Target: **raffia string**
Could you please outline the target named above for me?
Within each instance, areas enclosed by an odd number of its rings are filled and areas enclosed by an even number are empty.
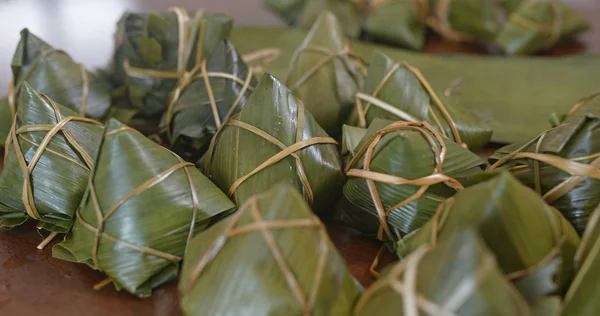
[[[517,24],[529,30],[540,33],[546,33],[549,35],[547,45],[544,47],[549,48],[555,45],[560,39],[562,27],[564,22],[561,8],[556,0],[551,0],[549,1],[543,1],[543,4],[549,4],[552,17],[549,24],[542,24],[528,19],[522,16],[516,11],[512,12],[509,16],[509,21]],[[520,7],[523,9],[529,7],[541,2],[538,0],[530,0]]]
[[[322,144],[329,144],[338,145],[337,141],[329,137],[314,137],[302,140],[302,135],[304,131],[305,110],[303,103],[298,103],[297,117],[296,142],[288,147],[273,136],[257,127],[249,124],[237,119],[231,119],[224,125],[236,127],[236,148],[235,153],[236,175],[238,174],[237,170],[239,151],[237,148],[239,144],[239,131],[243,129],[266,140],[282,150],[268,159],[251,171],[233,182],[228,192],[229,197],[235,197],[236,203],[238,199],[236,193],[240,186],[248,179],[278,162],[290,156],[295,159],[296,168],[296,172],[302,184],[303,190],[303,195],[310,205],[314,202],[314,194],[307,176],[301,159],[297,152],[311,146]],[[205,170],[210,171],[214,152],[217,140],[222,129],[220,128],[212,139],[207,152]]]
[[[8,101],[12,117],[16,116],[17,100],[17,96],[23,83],[35,72],[42,62],[46,60],[53,54],[59,54],[71,60],[73,59],[64,51],[55,49],[50,49],[40,53],[31,64],[29,69],[20,79],[17,85],[15,87],[14,78],[9,82],[8,93]],[[87,101],[89,90],[89,85],[87,71],[83,65],[84,64],[78,64],[80,69],[82,86],[81,87],[81,97],[78,109],[79,109],[79,116],[85,116]]]
[[[171,152],[177,163],[167,169],[143,182],[137,187],[125,195],[106,210],[101,207],[96,192],[93,176],[88,177],[88,203],[91,203],[96,216],[96,227],[89,223],[82,217],[79,208],[77,211],[77,220],[88,230],[92,231],[95,235],[92,250],[92,259],[96,267],[101,268],[101,264],[98,258],[98,253],[100,246],[100,240],[105,239],[117,243],[128,248],[134,249],[142,253],[152,255],[173,262],[179,262],[182,257],[166,252],[157,250],[149,247],[128,242],[104,232],[104,226],[107,220],[121,208],[126,202],[153,187],[160,184],[165,180],[178,172],[184,172],[190,189],[190,194],[192,202],[192,212],[190,221],[190,225],[186,242],[186,249],[193,235],[197,215],[199,208],[199,201],[197,195],[197,191],[190,172],[188,168],[194,168],[193,164],[184,161],[175,154]],[[130,128],[120,128],[106,133],[104,137],[115,137],[120,134],[125,133],[140,133]],[[92,170],[92,175],[94,174],[94,170]]]
[[[312,216],[310,218],[287,220],[265,220],[260,210],[260,203],[261,195],[256,195],[249,199],[236,213],[229,221],[222,234],[211,245],[194,268],[183,292],[190,292],[193,288],[204,271],[212,262],[226,245],[228,241],[235,237],[242,238],[247,234],[259,232],[278,266],[289,289],[301,307],[303,315],[312,315],[322,282],[327,257],[329,253],[329,248],[327,244],[327,234],[324,226],[318,219]],[[315,248],[318,253],[317,266],[310,293],[306,295],[292,269],[284,256],[273,235],[272,231],[278,229],[306,229],[317,230],[319,235],[319,246]],[[237,226],[244,216],[251,217],[252,223]]]
[[[594,230],[598,229],[597,225],[600,218],[600,211],[596,210],[590,218],[587,226],[575,255],[574,261],[577,268],[577,276],[586,276],[588,271],[595,265],[592,264],[596,261],[587,259],[589,258],[596,258],[600,249],[600,238],[594,238]],[[572,298],[574,294],[579,287],[581,283],[585,278],[583,277],[575,277],[569,288],[569,290],[566,294],[564,300],[564,305],[566,306]],[[587,255],[584,262],[583,254],[588,249]]]
[[[395,239],[391,231],[387,222],[387,218],[392,211],[408,204],[420,198],[427,190],[430,186],[442,183],[455,190],[462,190],[463,186],[456,180],[448,176],[443,174],[443,166],[447,150],[444,140],[428,123],[424,122],[417,123],[411,122],[395,122],[378,131],[366,140],[364,144],[348,164],[345,169],[347,176],[361,178],[366,180],[372,200],[377,211],[377,215],[380,223],[377,235],[378,239],[383,241]],[[390,175],[374,172],[369,170],[375,152],[375,148],[385,135],[399,130],[410,130],[415,131],[421,134],[429,144],[434,154],[435,161],[435,165],[431,175],[416,179],[408,179],[397,176]],[[382,183],[396,185],[410,185],[419,186],[419,189],[411,196],[386,209],[383,204],[375,183]],[[364,156],[363,168],[359,169],[353,167]]]
[[[366,76],[366,69],[365,65],[367,64],[360,56],[352,51],[349,42],[347,41],[342,50],[338,52],[334,52],[326,48],[318,47],[307,47],[296,50],[293,55],[288,69],[294,69],[301,58],[302,54],[309,53],[314,53],[323,55],[324,56],[309,69],[296,81],[293,83],[290,82],[290,76],[291,72],[287,73],[285,81],[292,91],[296,90],[320,70],[328,64],[336,59],[340,59],[346,66],[351,59],[361,64],[361,73]]]
[[[366,129],[366,115],[372,105],[378,107],[392,114],[397,116],[403,120],[411,122],[419,122],[420,120],[392,105],[376,97],[383,89],[395,72],[401,69],[405,69],[414,75],[429,95],[438,109],[442,114],[452,134],[451,135],[455,142],[466,148],[466,144],[462,140],[455,122],[443,102],[423,75],[420,70],[403,61],[393,65],[385,75],[382,80],[377,86],[371,95],[360,92],[356,95],[357,112],[360,126]],[[450,135],[447,134],[445,126],[443,125],[430,104],[428,106],[429,112],[440,132],[444,136],[450,138]],[[367,103],[363,107],[363,101]]]
[[[418,291],[417,284],[419,276],[419,268],[422,261],[433,248],[428,246],[422,246],[413,252],[407,259],[402,261],[394,266],[385,277],[378,280],[370,287],[366,290],[354,306],[353,315],[358,316],[371,299],[376,296],[381,291],[389,288],[401,297],[403,305],[403,315],[410,316],[418,316],[424,313],[428,315],[451,316],[456,316],[458,311],[471,296],[475,294],[480,284],[484,282],[493,270],[495,261],[491,255],[486,255],[471,276],[463,279],[457,284],[456,289],[452,294],[441,302],[435,302]],[[527,306],[521,306],[524,310],[528,310]],[[512,290],[511,293],[517,293]]]
[[[544,208],[545,214],[552,229],[553,237],[555,241],[554,247],[537,263],[529,267],[511,272],[506,274],[506,278],[511,281],[533,273],[537,271],[545,265],[549,263],[554,259],[560,256],[562,250],[561,250],[568,237],[568,225],[566,220],[560,212],[552,207],[548,206]],[[434,215],[431,236],[431,247],[435,247],[437,245],[439,238],[439,234],[442,229],[451,215],[455,198],[451,197],[439,205]]]
[[[5,161],[10,150],[13,149],[20,167],[23,175],[22,201],[28,216],[37,220],[41,219],[41,215],[37,209],[32,184],[32,174],[37,164],[46,151],[54,154],[66,160],[73,162],[73,160],[68,158],[64,155],[54,151],[50,151],[48,147],[53,138],[60,132],[78,155],[82,158],[84,165],[77,163],[75,164],[89,171],[93,165],[93,159],[85,150],[74,136],[65,126],[70,122],[78,122],[97,125],[103,125],[99,122],[89,118],[71,116],[67,117],[62,117],[56,103],[45,95],[40,94],[51,106],[55,114],[57,124],[34,124],[17,127],[18,123],[17,116],[14,117],[12,126],[5,145],[7,149],[5,155]],[[32,132],[46,132],[45,136],[39,144],[28,141],[37,148],[28,163],[25,157],[18,138],[27,139],[23,134]]]

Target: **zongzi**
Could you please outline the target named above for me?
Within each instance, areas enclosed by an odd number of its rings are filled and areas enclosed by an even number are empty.
[[[523,185],[510,174],[505,172],[481,183],[472,186],[441,203],[433,218],[419,230],[397,242],[397,255],[403,258],[425,244],[435,245],[439,242],[449,239],[458,232],[472,228],[479,232],[486,244],[496,257],[499,266],[506,275],[507,279],[513,281],[529,303],[535,304],[543,297],[564,289],[572,277],[573,269],[573,258],[579,239],[577,233],[558,211],[547,205],[535,192]]]
[[[343,195],[338,207],[338,219],[365,234],[374,236],[383,241],[393,241],[419,228],[429,220],[441,202],[464,188],[468,176],[483,172],[486,163],[475,154],[453,142],[444,138],[426,123],[398,122],[377,119],[373,121],[359,145],[354,150],[355,154],[345,168],[348,179],[343,189]]]
[[[565,306],[562,315],[567,316],[571,315],[584,316],[594,316],[600,314],[600,303],[595,296],[600,290],[600,207],[598,207],[593,214],[582,238],[580,246],[577,251],[575,258],[578,268],[577,273],[565,297],[564,302]]]
[[[336,137],[341,133],[341,127],[352,110],[355,100],[355,95],[362,86],[365,70],[362,60],[352,51],[347,40],[343,35],[340,24],[332,13],[324,12],[319,17],[309,32],[303,43],[299,47],[292,58],[285,84],[300,98],[317,122],[330,135]]]
[[[424,47],[425,41],[425,23],[429,8],[428,0],[369,0],[364,7],[365,15],[365,23],[364,28],[366,33],[371,37],[379,41],[397,46],[404,47],[415,50],[420,50]]]
[[[37,92],[26,82],[22,82],[18,99],[17,113],[6,143],[5,159],[3,169],[0,175],[0,201],[5,207],[0,208],[0,219],[4,227],[17,226],[29,219],[40,220],[39,227],[55,232],[66,233],[72,225],[76,210],[87,186],[87,180],[103,134],[103,126],[99,122],[79,116],[76,112],[59,104],[47,96]]]
[[[229,33],[232,26],[232,19],[226,16],[206,13],[202,10],[197,10],[191,17],[186,9],[175,7],[166,13],[127,13],[120,19],[116,36],[116,51],[112,63],[113,81],[118,85],[123,85],[127,100],[139,111],[139,115],[146,117],[162,114],[168,104],[172,91],[201,72],[202,63],[206,58],[210,57],[216,48]]]
[[[503,168],[508,170],[521,181],[541,194],[546,202],[559,210],[578,232],[582,233],[592,212],[600,203],[600,94],[595,94],[578,103],[560,125],[543,133],[527,143],[516,143],[500,149],[490,158],[493,163],[491,169]]]
[[[212,140],[208,151],[200,163],[204,168],[205,174],[235,201],[238,206],[255,194],[264,192],[279,182],[291,183],[300,191],[317,212],[329,210],[337,200],[343,184],[344,177],[341,171],[341,163],[335,140],[329,137],[317,123],[313,117],[287,87],[268,74],[264,74],[260,82],[240,112],[223,125]]]
[[[395,62],[387,56],[381,53],[375,53],[371,61],[363,92],[357,95],[357,113],[360,126],[365,128],[376,118],[383,118],[413,122],[426,121],[444,136],[453,139],[457,144],[464,145],[473,150],[479,149],[488,143],[492,135],[491,129],[487,127],[473,114],[448,98],[436,92],[419,70],[405,62]]]
[[[572,39],[578,34],[588,29],[590,24],[578,13],[560,0],[524,0],[509,15],[508,20],[498,35],[497,42],[506,54],[513,55],[522,55],[536,53],[551,48],[560,42]]]
[[[56,103],[76,111],[77,115],[98,119],[104,118],[109,108],[111,101],[109,81],[99,74],[90,72],[81,64],[76,63],[66,52],[55,48],[33,34],[27,29],[22,29],[21,37],[13,57],[11,65],[13,75],[9,88],[7,101],[10,112],[6,110],[4,102],[0,100],[3,112],[2,118],[4,122],[0,122],[0,137],[7,134],[12,122],[12,117],[17,113],[18,97],[25,81],[38,92],[46,95]]]
[[[485,315],[508,316],[526,316],[533,315],[527,303],[512,285],[506,280],[493,255],[487,248],[479,236],[472,230],[458,232],[448,240],[434,247],[422,246],[406,258],[392,267],[370,287],[366,289],[354,308],[354,316],[419,315],[447,316],[454,315],[468,316]]]
[[[341,316],[350,314],[352,306],[362,292],[362,288],[352,277],[339,254],[329,239],[325,228],[293,186],[281,185],[248,199],[232,217],[217,224],[192,240],[183,267],[179,287],[181,295],[181,306],[185,315],[324,315]]]
[[[111,119],[107,124],[100,148],[88,181],[88,186],[83,198],[70,234],[53,248],[53,256],[65,260],[84,263],[107,274],[117,289],[124,289],[137,296],[148,296],[153,288],[174,278],[187,246],[192,237],[205,229],[215,221],[228,214],[234,205],[221,191],[198,171],[192,163],[185,162],[175,154],[160,146],[133,129]]]
[[[211,138],[221,126],[225,122],[242,108],[257,82],[253,75],[252,70],[248,68],[229,40],[224,40],[208,60],[202,62],[200,71],[195,76],[180,84],[174,92],[163,119],[163,125],[169,141],[176,153],[188,161],[196,162],[207,149]]]

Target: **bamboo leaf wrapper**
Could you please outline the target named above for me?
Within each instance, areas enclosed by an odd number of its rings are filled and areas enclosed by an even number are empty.
[[[204,169],[205,174],[235,201],[238,206],[255,194],[262,193],[281,182],[289,183],[298,189],[317,212],[329,212],[337,200],[342,187],[344,178],[341,169],[341,163],[337,147],[337,142],[327,135],[300,101],[280,82],[268,74],[264,74],[260,82],[240,112],[222,126],[213,139],[208,151],[199,163]]]
[[[229,314],[236,315],[349,315],[354,303],[362,291],[362,287],[354,280],[337,251],[329,239],[324,225],[313,214],[301,195],[290,185],[278,185],[262,194],[248,199],[234,215],[212,227],[192,240],[183,267],[179,288],[181,295],[181,306],[185,315]]]
[[[340,134],[342,125],[352,110],[355,99],[355,95],[363,84],[366,70],[361,59],[354,54],[349,45],[347,39],[343,36],[341,26],[331,12],[324,12],[319,17],[309,32],[305,40],[297,49],[291,62],[289,71],[286,77],[286,85],[301,99],[318,123],[330,135],[336,137]]]
[[[5,160],[0,179],[0,203],[8,207],[0,211],[3,227],[10,227],[18,225],[29,219],[40,220],[39,226],[51,231],[63,233],[70,229],[78,206],[87,186],[87,180],[102,137],[103,127],[99,122],[78,116],[76,112],[57,103],[44,94],[39,94],[25,81],[20,89],[17,114],[6,143]]]
[[[423,246],[403,260],[392,267],[366,291],[354,307],[354,315],[419,315],[424,314],[444,316],[457,315],[465,316],[486,315],[526,316],[534,315],[527,303],[512,285],[505,278],[493,255],[487,248],[479,236],[472,229],[458,233],[435,247]]]
[[[559,212],[549,206],[534,192],[522,184],[508,173],[503,173],[488,181],[469,187],[441,204],[433,218],[419,230],[397,243],[397,253],[402,259],[424,244],[434,245],[448,239],[462,230],[472,228],[479,232],[489,249],[495,254],[499,266],[509,279],[514,283],[530,304],[537,304],[543,297],[562,291],[568,285],[574,271],[573,258],[579,239],[575,231]]]
[[[117,289],[124,289],[137,296],[148,296],[153,288],[174,278],[177,274],[178,267],[191,238],[217,220],[228,214],[234,205],[222,192],[196,169],[193,164],[185,162],[179,157],[145,137],[138,132],[114,120],[110,120],[107,124],[100,149],[71,233],[53,249],[53,257],[86,264],[105,273]]]

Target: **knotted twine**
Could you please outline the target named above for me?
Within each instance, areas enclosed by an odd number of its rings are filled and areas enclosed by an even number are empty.
[[[42,156],[47,152],[73,163],[79,166],[89,172],[94,164],[93,158],[89,155],[70,131],[64,127],[70,122],[78,122],[97,125],[103,125],[92,119],[76,116],[63,117],[60,112],[56,103],[44,94],[40,95],[50,104],[55,114],[57,124],[32,124],[18,127],[17,115],[13,119],[13,123],[8,136],[6,143],[5,161],[11,149],[14,149],[19,165],[23,174],[23,178],[22,201],[28,216],[36,220],[40,220],[41,216],[36,206],[32,183],[32,175],[35,168]],[[82,159],[83,163],[77,161],[53,150],[48,148],[51,141],[60,132],[69,144]],[[22,150],[19,138],[37,147],[29,162],[27,162]],[[24,135],[32,132],[47,132],[39,145]]]
[[[25,73],[17,85],[15,87],[14,79],[13,77],[9,83],[8,92],[8,101],[12,117],[16,115],[17,100],[17,95],[22,85],[37,69],[43,61],[46,61],[49,56],[53,54],[58,54],[63,56],[72,61],[71,57],[65,51],[54,49],[49,49],[40,53],[40,55],[36,57],[30,66],[29,70]],[[80,69],[81,79],[81,97],[78,112],[80,116],[85,116],[89,87],[87,72],[83,64],[78,64]]]
[[[564,196],[573,189],[585,181],[589,177],[600,181],[600,152],[585,156],[568,158],[564,158],[554,154],[548,154],[540,153],[540,149],[547,134],[556,128],[554,128],[544,132],[518,149],[496,161],[490,168],[490,170],[496,169],[511,161],[521,159],[527,159],[532,161],[533,167],[533,178],[535,191],[549,204],[553,203]],[[542,194],[540,163],[543,163],[558,169],[570,175],[570,177],[555,186],[544,194]],[[572,107],[568,114],[571,115],[586,103],[596,96],[600,95],[599,91],[583,99]],[[513,167],[509,170],[528,168],[527,165]],[[533,153],[525,150],[535,144]],[[591,161],[586,164],[585,161]]]
[[[185,172],[190,192],[192,204],[192,211],[184,255],[187,250],[187,246],[193,235],[197,214],[199,210],[199,202],[195,185],[189,169],[195,168],[194,164],[184,161],[177,155],[169,151],[178,162],[174,165],[158,174],[146,180],[137,187],[125,195],[104,212],[96,193],[93,176],[89,176],[88,185],[89,200],[96,215],[96,226],[94,226],[81,217],[80,209],[77,209],[77,220],[86,229],[95,234],[92,250],[92,259],[96,268],[101,268],[98,255],[101,240],[105,239],[119,244],[122,246],[136,250],[144,254],[151,255],[157,257],[176,263],[182,260],[182,257],[166,252],[154,249],[149,247],[128,242],[104,232],[104,226],[107,220],[121,208],[126,202],[151,188],[160,184],[169,177],[181,171]],[[137,133],[143,137],[139,132],[129,127],[125,126],[106,132],[104,138],[113,137],[120,133]],[[94,287],[98,289],[111,282],[109,281],[103,281]],[[94,175],[94,168],[90,173]]]
[[[377,237],[380,241],[392,241],[400,237],[398,231],[394,236],[387,222],[387,218],[392,211],[416,201],[428,190],[430,186],[442,183],[457,191],[464,189],[462,184],[453,178],[443,174],[443,166],[447,151],[447,146],[441,135],[437,132],[426,122],[395,122],[378,131],[368,138],[345,168],[345,172],[348,177],[362,178],[366,181],[370,195],[376,210],[379,222]],[[370,165],[374,157],[376,147],[385,135],[402,130],[416,131],[428,142],[434,155],[435,163],[432,173],[428,176],[416,179],[407,179],[402,177],[370,171]],[[380,183],[392,185],[405,185],[420,186],[414,194],[386,209],[377,190],[376,183]],[[370,268],[371,274],[375,276],[380,275],[375,270],[382,255],[384,247],[382,247]],[[352,167],[364,156],[363,167],[359,169]]]
[[[370,287],[365,291],[356,304],[354,308],[353,314],[358,316],[367,303],[383,289],[390,289],[402,298],[403,315],[408,316],[418,316],[424,313],[428,315],[451,316],[457,316],[457,312],[472,296],[476,294],[479,286],[486,281],[495,268],[495,261],[491,255],[485,255],[471,276],[463,278],[456,286],[454,291],[446,298],[441,302],[435,302],[418,291],[419,268],[423,258],[435,247],[427,246],[422,246],[413,253],[406,259],[395,265],[384,278],[378,280]],[[528,310],[528,308],[521,299],[514,299],[521,304],[520,310]],[[516,296],[518,295],[516,291],[509,291],[511,295]]]
[[[535,22],[520,15],[516,10],[509,15],[509,21],[517,24],[531,31],[538,33],[548,33],[548,40],[544,47],[544,50],[550,48],[557,44],[560,39],[562,27],[564,22],[563,19],[562,11],[557,0],[549,0],[551,1],[544,0],[543,3],[550,5],[551,21],[547,24]],[[522,10],[534,5],[542,1],[536,0],[531,0],[518,7]]]
[[[543,208],[552,229],[553,237],[555,241],[554,247],[548,252],[546,256],[537,263],[529,267],[508,273],[504,276],[510,281],[513,281],[524,276],[531,274],[537,271],[545,265],[549,263],[554,259],[560,256],[562,249],[568,238],[568,225],[566,220],[558,210],[550,206],[544,207]],[[454,208],[452,207],[455,201],[455,197],[451,197],[439,205],[433,218],[433,222],[431,236],[431,247],[435,247],[437,245],[440,231],[446,223],[451,212]]]
[[[337,141],[329,137],[312,137],[308,139],[302,139],[304,130],[305,110],[303,103],[299,102],[297,109],[297,122],[295,143],[289,146],[286,145],[268,133],[257,127],[242,121],[236,118],[232,118],[223,125],[237,127],[236,132],[235,165],[235,174],[238,174],[239,160],[239,136],[240,128],[266,140],[282,150],[268,159],[248,173],[235,180],[228,191],[228,195],[230,198],[234,197],[237,205],[239,205],[237,191],[242,184],[248,179],[280,161],[290,156],[295,159],[296,168],[296,172],[302,185],[303,195],[307,202],[312,205],[314,201],[314,194],[307,176],[301,159],[297,152],[304,149],[315,145],[324,144],[329,144],[338,145]],[[220,128],[211,141],[206,155],[205,170],[210,173],[214,151],[220,133],[224,129]]]
[[[405,121],[412,122],[419,122],[420,120],[392,105],[376,97],[391,78],[395,72],[403,68],[407,70],[414,75],[425,89],[439,110],[442,114],[452,133],[452,137],[456,143],[466,148],[468,147],[462,140],[455,122],[443,103],[440,98],[426,79],[419,69],[414,67],[403,61],[397,63],[392,66],[375,89],[371,95],[360,92],[356,94],[356,99],[357,111],[360,127],[366,128],[366,115],[371,106],[374,105],[400,118]],[[440,133],[445,137],[450,138],[440,120],[432,108],[428,103],[428,110],[436,125]],[[363,101],[368,103],[363,107]]]
[[[255,195],[246,202],[233,216],[229,221],[222,235],[216,239],[197,263],[185,288],[184,292],[190,292],[208,265],[213,261],[229,240],[236,237],[242,238],[247,234],[256,232],[260,233],[279,268],[289,289],[301,307],[304,315],[312,315],[322,281],[327,257],[329,252],[326,229],[320,221],[313,216],[304,219],[282,220],[265,220],[260,210],[260,203],[261,195]],[[319,235],[319,244],[316,248],[319,254],[317,261],[317,266],[314,277],[314,282],[310,290],[309,295],[305,295],[304,291],[285,258],[273,235],[272,231],[278,229],[306,229],[317,230]],[[248,212],[252,218],[252,223],[236,226]]]

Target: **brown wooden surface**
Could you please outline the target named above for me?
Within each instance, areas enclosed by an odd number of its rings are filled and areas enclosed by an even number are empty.
[[[51,258],[51,245],[40,251],[34,247],[45,238],[31,223],[9,231],[0,229],[0,316],[41,315],[115,315],[179,315],[176,284],[172,282],[155,290],[150,298],[138,299],[124,292],[116,292],[110,285],[99,291],[93,291],[92,286],[105,278],[103,274],[84,266]],[[5,87],[10,79],[9,62],[18,38],[17,32],[23,27],[28,26],[56,46],[73,53],[76,59],[93,66],[102,66],[110,54],[112,27],[113,23],[124,9],[163,9],[174,4],[170,1],[158,0],[145,1],[137,0],[60,1],[48,0],[1,1],[0,4],[0,63],[0,87]],[[329,234],[355,277],[366,286],[373,281],[368,273],[368,268],[379,248],[379,243],[364,238],[352,231],[337,224],[328,223]],[[178,3],[190,8],[205,7],[213,11],[226,11],[243,24],[259,24],[280,25],[279,21],[259,7],[260,0],[243,0],[197,1],[183,0]],[[581,38],[581,42],[565,45],[554,50],[551,54],[560,54],[587,52],[600,52],[600,3],[595,0],[568,0],[593,23],[594,29]],[[476,53],[482,51],[476,47],[445,43],[438,39],[434,39],[428,43],[426,51],[431,53],[450,52]],[[384,261],[389,262],[394,258],[390,256]],[[92,25],[85,23],[92,18]],[[0,88],[0,95],[4,92],[5,88]]]

